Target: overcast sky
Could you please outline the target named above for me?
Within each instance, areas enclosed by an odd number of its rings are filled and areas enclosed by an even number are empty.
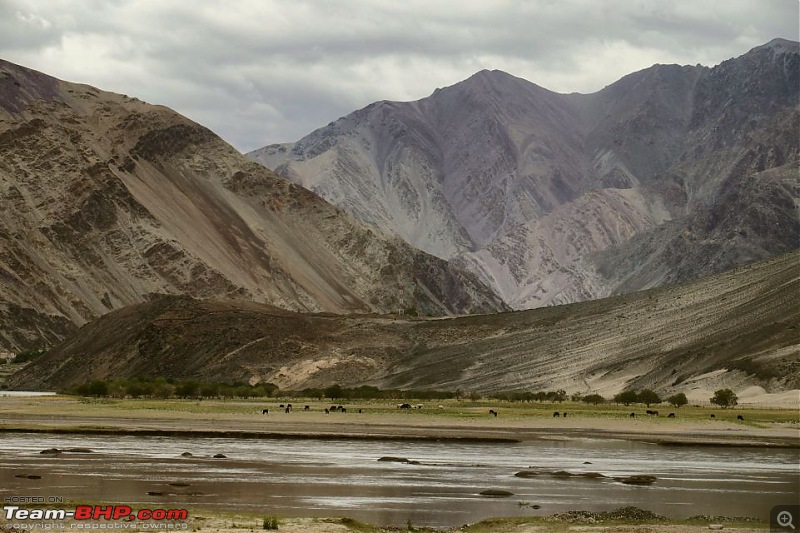
[[[594,92],[631,72],[659,63],[715,65],[776,37],[798,40],[800,17],[798,0],[461,0],[449,1],[425,0],[0,0],[0,57],[63,79],[84,83],[170,107],[212,129],[243,152],[276,142],[294,141],[333,120],[378,100],[415,100],[429,95],[435,88],[455,84],[481,69],[500,69],[558,92]]]

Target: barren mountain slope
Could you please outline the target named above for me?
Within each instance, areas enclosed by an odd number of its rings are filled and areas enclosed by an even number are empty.
[[[582,303],[512,313],[437,319],[400,319],[384,316],[298,314],[259,304],[213,302],[171,297],[116,310],[83,327],[80,331],[11,378],[11,385],[18,388],[59,388],[92,379],[122,376],[157,376],[227,381],[271,382],[290,390],[339,384],[346,386],[369,384],[385,387],[477,390],[481,391],[565,389],[570,392],[594,392],[610,395],[626,387],[650,387],[662,392],[703,390],[727,385],[737,390],[758,385],[771,392],[800,388],[800,362],[797,357],[800,340],[800,308],[795,304],[800,285],[800,252],[795,252],[695,282]]]
[[[411,243],[473,271],[516,309],[572,302],[653,286],[668,281],[685,281],[796,248],[796,215],[787,217],[786,206],[800,201],[796,186],[775,183],[774,174],[798,173],[796,114],[800,100],[800,44],[778,39],[715,67],[659,65],[629,75],[593,95],[559,95],[500,71],[484,71],[415,103],[379,102],[341,119],[292,144],[268,146],[248,155],[372,224],[396,233]],[[752,220],[727,219],[727,233],[705,231],[702,240],[717,239],[712,245],[728,250],[725,261],[706,261],[703,246],[670,247],[685,255],[664,261],[645,236],[697,226],[697,219],[743,209],[780,224],[767,231],[753,231]],[[614,262],[615,272],[599,271],[594,261],[598,252],[620,248],[619,254],[636,260]],[[773,193],[750,195],[754,182],[764,183]],[[658,264],[656,273],[640,276],[640,265]]]
[[[471,276],[434,257],[418,252],[396,237],[388,237],[241,155],[211,132],[168,109],[82,85],[67,83],[9,63],[0,61],[0,347],[15,349],[52,345],[74,327],[111,310],[142,301],[154,293],[186,294],[203,298],[250,299],[294,310],[345,312],[388,312],[405,306],[433,314],[495,311],[504,308],[499,299]]]

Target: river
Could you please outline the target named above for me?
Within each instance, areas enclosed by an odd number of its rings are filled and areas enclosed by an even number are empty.
[[[750,516],[767,520],[771,506],[796,503],[800,498],[799,450],[787,449],[685,446],[675,447],[608,439],[559,439],[511,443],[486,443],[355,440],[197,438],[69,435],[0,433],[0,496],[59,496],[68,501],[100,501],[140,508],[201,508],[292,516],[345,516],[381,525],[405,526],[408,522],[435,527],[457,526],[493,516],[546,515],[574,509],[598,511],[632,505],[674,518],[702,515]],[[557,477],[545,473],[531,478],[515,477],[515,473],[529,468],[542,472],[598,472],[607,478]],[[651,486],[631,486],[608,478],[648,473],[659,478]],[[41,454],[42,449],[90,448],[92,453]],[[478,494],[484,489],[502,489],[515,494],[506,498],[490,498]],[[419,464],[377,461],[384,456],[404,457]],[[221,452],[226,458],[211,458]]]

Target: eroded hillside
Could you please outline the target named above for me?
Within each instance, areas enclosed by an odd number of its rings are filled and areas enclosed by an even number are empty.
[[[252,300],[299,311],[384,312],[406,308],[433,315],[504,310],[502,302],[473,276],[358,221],[309,192],[250,161],[205,128],[168,109],[82,85],[64,82],[6,62],[0,62],[0,347],[12,350],[51,346],[79,326],[103,314],[162,293],[207,298]]]
[[[571,392],[597,392],[608,395],[627,387],[691,393],[723,385],[738,389],[756,385],[772,392],[800,388],[800,310],[795,299],[800,289],[800,251],[699,281],[594,301],[519,312],[449,318],[414,319],[372,315],[299,314],[260,304],[200,301],[185,297],[169,297],[116,310],[89,324],[10,380],[16,388],[61,388],[95,378],[154,376],[226,381],[270,382],[288,390],[337,384],[344,386],[371,384],[389,388],[426,388],[488,391],[565,389]]]

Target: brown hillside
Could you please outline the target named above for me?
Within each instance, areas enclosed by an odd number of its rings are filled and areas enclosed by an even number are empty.
[[[479,391],[565,389],[569,391],[613,393],[625,387],[651,387],[664,392],[724,384],[736,388],[758,384],[771,392],[800,387],[799,330],[800,252],[795,252],[695,282],[595,301],[521,312],[439,319],[399,319],[389,316],[366,315],[299,314],[253,303],[224,303],[169,297],[117,310],[83,327],[79,332],[13,377],[10,384],[17,388],[60,388],[95,378],[154,376],[228,381],[273,382],[282,388],[299,389],[336,383],[346,386],[373,384],[381,387],[462,389]]]
[[[253,163],[207,129],[166,108],[86,86],[65,82],[0,60],[0,348],[12,350],[53,345],[77,327],[109,311],[146,300],[150,294],[161,293],[219,299],[252,300],[298,311],[385,312],[408,306],[430,314],[500,311],[506,307],[473,276],[356,220],[302,188]]]

